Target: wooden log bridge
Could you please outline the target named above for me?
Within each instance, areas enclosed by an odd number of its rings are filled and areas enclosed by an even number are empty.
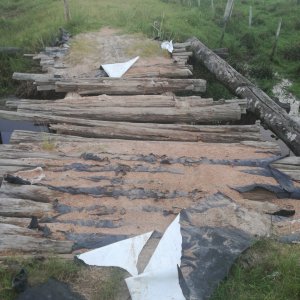
[[[22,99],[7,101],[6,105],[11,110],[0,110],[0,119],[21,120],[48,126],[50,132],[13,131],[9,144],[0,146],[0,257],[12,253],[42,253],[63,254],[85,249],[103,246],[130,237],[154,230],[163,233],[182,208],[189,207],[216,193],[231,195],[232,200],[252,210],[250,215],[259,214],[258,233],[251,222],[251,233],[261,235],[268,234],[271,227],[270,217],[264,212],[273,213],[279,209],[279,200],[273,192],[267,192],[267,196],[278,204],[266,205],[246,199],[265,201],[266,193],[254,191],[239,193],[231,189],[237,186],[251,186],[261,182],[276,191],[280,186],[273,187],[277,181],[270,171],[269,163],[294,179],[299,180],[299,161],[279,160],[280,150],[277,144],[265,141],[261,134],[259,124],[241,125],[241,119],[253,105],[264,109],[266,114],[274,111],[273,106],[265,101],[262,105],[256,98],[250,103],[250,91],[255,90],[250,84],[243,96],[247,99],[215,100],[198,96],[207,89],[205,80],[191,78],[193,68],[187,63],[193,49],[196,56],[205,57],[197,41],[174,44],[174,55],[141,60],[120,79],[96,76],[93,69],[85,75],[73,74],[74,70],[64,58],[68,50],[64,48],[51,47],[32,58],[39,59],[43,74],[14,73],[13,79],[32,81],[39,90],[50,90],[67,93],[65,98],[56,100]],[[234,87],[240,92],[242,79],[231,70]],[[243,217],[231,220],[226,211],[226,225],[238,227]],[[283,114],[274,116],[292,135],[293,141],[299,140],[281,118]],[[209,222],[206,226],[219,225],[219,212]],[[206,54],[209,64],[219,63],[212,54]],[[109,39],[106,34],[102,41]],[[271,116],[266,116],[271,123]]]
[[[240,97],[248,100],[247,109],[258,116],[258,118],[286,144],[296,155],[300,155],[300,124],[292,118],[265,93],[246,78],[240,74],[232,67],[196,38],[193,38],[188,40],[191,50],[193,50],[195,56],[201,63],[205,65],[207,69],[215,75],[217,79],[227,87],[235,94]]]

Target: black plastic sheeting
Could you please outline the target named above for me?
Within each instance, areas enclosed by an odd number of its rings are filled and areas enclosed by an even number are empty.
[[[268,191],[272,193],[278,198],[285,198],[300,199],[300,189],[296,188],[292,191],[290,192],[278,185],[256,184],[251,184],[253,185],[249,185],[240,187],[231,187],[235,190],[241,193],[252,192],[258,189],[262,189]]]
[[[201,218],[210,208],[221,208],[229,204],[233,201],[220,193],[207,198],[203,203],[195,207],[186,209],[181,212],[180,222],[181,226],[181,232],[183,240],[182,245],[182,256],[179,277],[180,284],[185,297],[190,300],[205,300],[210,298],[215,289],[222,280],[227,276],[229,271],[233,264],[240,255],[244,251],[252,245],[254,241],[254,237],[243,231],[237,228],[229,227],[210,227],[206,226],[200,227],[192,223],[191,219]],[[190,217],[195,214],[194,218]]]
[[[65,233],[66,238],[69,240],[74,241],[73,251],[81,249],[94,249],[106,246],[110,244],[118,242],[126,239],[130,237],[127,235],[109,235],[93,233],[90,234],[86,233],[79,234],[77,233]]]
[[[67,284],[61,282],[54,279],[49,279],[46,283],[26,289],[25,292],[21,293],[18,297],[17,300],[83,300],[86,298],[84,298],[80,295],[74,292],[69,288]]]
[[[257,170],[244,170],[243,172],[257,175],[269,177],[273,177],[278,183],[278,185],[254,184],[246,186],[240,187],[231,187],[241,193],[250,192],[254,191],[257,189],[262,189],[274,193],[277,198],[287,198],[300,199],[300,188],[296,187],[295,186],[292,179],[287,175],[277,169],[273,168],[269,165],[261,168]]]
[[[112,198],[126,197],[131,200],[138,199],[147,199],[151,198],[156,199],[173,199],[183,197],[195,198],[199,192],[198,190],[194,190],[190,192],[176,191],[170,191],[150,190],[142,188],[135,188],[128,190],[120,188],[121,187],[110,185],[112,186],[96,187],[84,187],[60,186],[62,187],[46,186],[50,189],[57,191],[74,195],[80,195],[78,194],[88,195],[96,197],[114,197]]]

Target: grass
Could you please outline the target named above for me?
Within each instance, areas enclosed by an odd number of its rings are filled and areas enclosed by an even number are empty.
[[[233,267],[228,277],[219,286],[210,300],[298,300],[300,297],[300,246],[281,244],[273,240],[268,239],[259,241],[242,255]],[[54,257],[46,259],[24,259],[15,257],[6,260],[2,266],[0,263],[0,300],[15,300],[17,295],[11,288],[11,282],[13,277],[23,268],[27,269],[29,286],[32,286],[46,282],[50,278],[54,278],[70,285],[74,291],[81,293],[86,299],[95,300],[110,300],[126,298],[127,292],[126,286],[124,280],[128,275],[125,271],[115,268],[109,268],[89,267],[75,261],[59,259]],[[121,294],[124,298],[119,298]]]
[[[227,0],[214,1],[216,9],[212,9],[210,0],[202,0],[199,7],[199,2],[195,0],[187,1],[171,0],[126,0],[89,0],[85,1],[77,0],[70,0],[70,5],[72,20],[66,25],[63,15],[63,2],[59,0],[2,0],[0,4],[0,45],[22,47],[25,52],[35,52],[52,43],[55,39],[59,27],[64,27],[73,34],[99,29],[104,26],[110,26],[120,28],[125,32],[136,33],[143,33],[150,37],[159,35],[166,39],[171,38],[175,41],[183,41],[192,36],[196,36],[213,49],[219,46],[219,42],[222,30],[222,19]],[[229,48],[231,55],[230,62],[242,72],[253,80],[269,93],[277,79],[271,78],[261,78],[263,73],[267,75],[269,71],[278,73],[282,76],[293,81],[292,91],[300,98],[300,63],[298,56],[299,39],[298,34],[300,23],[298,16],[300,12],[300,7],[295,0],[266,0],[262,1],[254,0],[237,0],[230,21],[227,27],[223,46]],[[15,87],[10,78],[13,71],[20,71],[29,70],[28,60],[19,57],[0,57],[0,79],[1,83],[0,94],[5,94],[13,92]],[[271,62],[269,58],[275,37],[275,33],[280,16],[283,18],[282,28],[274,61]],[[249,29],[248,22],[248,14],[250,4],[253,8],[253,26]],[[154,29],[153,25],[159,26],[160,32]],[[265,73],[264,67],[268,68]]]
[[[54,278],[65,283],[69,284],[74,291],[81,294],[87,298],[85,299],[98,300],[114,300],[124,288],[124,273],[122,270],[114,268],[101,268],[89,267],[77,262],[53,257],[46,259],[24,259],[16,257],[13,257],[4,262],[4,266],[0,266],[0,300],[13,300],[17,298],[17,293],[12,290],[11,287],[12,278],[19,272],[21,268],[25,268],[28,274],[28,282],[29,286],[33,286],[44,283],[50,278]]]
[[[219,287],[215,292],[211,300],[229,300],[233,299],[238,300],[296,300],[300,299],[300,245],[284,245],[271,240],[263,240],[258,242],[241,256],[236,264],[233,268],[229,276]]]

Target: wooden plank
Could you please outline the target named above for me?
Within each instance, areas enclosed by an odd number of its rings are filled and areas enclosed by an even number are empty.
[[[57,198],[58,192],[48,189],[47,187],[34,185],[21,185],[11,184],[4,181],[1,186],[0,191],[1,198],[2,197],[13,198],[29,200],[40,202],[49,203],[53,203],[53,201]]]
[[[53,206],[47,203],[42,203],[34,201],[12,198],[8,198],[0,197],[0,216],[6,217],[10,217],[29,218],[33,216],[40,218],[50,215],[54,213]]]
[[[191,122],[206,124],[223,121],[230,121],[239,120],[241,117],[241,109],[238,104],[232,103],[233,104],[218,105],[201,107],[181,108],[180,109],[174,108],[128,108],[104,107],[96,111],[80,109],[74,110],[51,112],[53,113],[64,114],[64,116],[59,118],[55,116],[38,114],[31,114],[8,111],[0,111],[0,117],[4,119],[15,120],[26,120],[33,121],[37,124],[62,123],[65,117],[66,123],[79,124],[76,120],[70,121],[70,119],[79,118],[89,118],[97,120],[108,121],[152,122],[170,123]],[[86,125],[81,123],[80,125]]]
[[[297,155],[300,155],[300,124],[297,122],[280,107],[266,94],[247,79],[240,74],[227,63],[215,54],[196,38],[192,38],[190,41],[192,45],[191,47],[197,59],[201,61],[216,77],[221,82],[239,97],[248,99],[248,110],[256,115],[271,130],[280,138],[284,141],[287,146]]]
[[[206,81],[201,79],[178,79],[156,78],[144,78],[140,79],[136,78],[121,79],[111,78],[100,78],[96,80],[92,79],[68,81],[58,81],[55,83],[56,89],[55,87],[56,92],[76,92],[82,95],[108,94],[111,95],[127,95],[150,94],[160,94],[168,92],[205,92],[206,88]]]
[[[227,127],[217,126],[198,126],[198,131],[179,130],[169,129],[151,128],[136,126],[114,126],[110,127],[106,126],[100,127],[91,127],[61,124],[56,125],[51,125],[51,129],[55,130],[58,134],[65,134],[84,137],[95,138],[129,139],[136,140],[145,140],[168,141],[181,141],[196,142],[200,141],[208,143],[234,143],[246,140],[261,141],[262,139],[260,132],[247,132],[246,128],[242,131],[234,131]]]
[[[118,96],[101,95],[97,96],[81,97],[79,95],[59,100],[46,100],[24,99],[18,101],[17,104],[12,103],[21,111],[24,109],[31,110],[43,110],[44,108],[71,107],[69,108],[78,107],[92,108],[99,107],[176,107],[185,105],[192,106],[206,106],[219,103],[216,101],[214,102],[212,98],[201,98],[200,96],[180,97],[173,95],[140,95]]]
[[[74,243],[70,241],[59,241],[42,238],[39,238],[30,236],[26,236],[17,234],[11,235],[5,234],[7,235],[0,235],[0,253],[12,253],[10,252],[19,253],[34,253],[32,252],[41,253],[48,253],[57,254],[55,253],[63,254],[72,253],[72,248]]]
[[[37,231],[30,229],[10,224],[0,224],[0,237],[6,235],[19,235],[28,236],[41,237],[41,233]],[[1,242],[0,244],[0,250],[1,248]]]
[[[123,107],[114,107],[88,108],[68,109],[64,110],[61,108],[57,110],[53,109],[48,111],[53,115],[57,115],[72,118],[80,118],[105,121],[143,122],[164,123],[179,123],[183,122],[188,123],[194,122],[192,123],[210,124],[216,122],[241,120],[241,110],[239,104],[223,104],[225,105],[208,106],[204,107],[182,108],[179,109],[175,108],[145,108],[129,107],[131,108]]]
[[[4,217],[0,216],[0,223],[3,224],[9,224],[18,226],[23,227],[28,227],[31,221],[31,218],[27,218],[11,217]]]
[[[14,80],[25,81],[30,81],[49,82],[54,82],[58,80],[58,78],[56,78],[51,74],[38,74],[26,73],[22,73],[14,72],[12,77]]]
[[[292,157],[287,157],[272,163],[271,167],[275,168],[289,176],[293,179],[297,181],[300,181],[300,157],[290,156]]]
[[[115,143],[124,142],[124,140],[114,139],[104,139],[100,140],[96,138],[86,138],[74,136],[47,133],[46,136],[48,139],[53,140],[58,143],[60,142],[65,143],[81,143],[85,144],[94,143],[98,143],[102,144],[104,143],[108,143],[112,145]],[[41,138],[42,134],[37,132],[21,131],[14,131],[11,138],[11,144],[25,144],[31,147],[33,143],[41,143]],[[230,144],[224,143],[216,145],[215,147],[222,147],[222,145],[230,145],[231,148],[237,145],[243,145],[254,148],[261,149],[269,153],[273,153],[277,155],[280,153],[280,149],[278,145],[272,142],[250,141],[241,141],[243,142]],[[197,148],[206,147],[208,144],[204,143],[197,143]],[[155,144],[160,145],[160,143],[166,143],[157,141],[156,140]],[[174,144],[174,148],[178,144],[175,142],[169,142]],[[166,126],[172,126],[171,124]],[[154,125],[159,125],[158,123]],[[214,147],[213,145],[209,147]]]

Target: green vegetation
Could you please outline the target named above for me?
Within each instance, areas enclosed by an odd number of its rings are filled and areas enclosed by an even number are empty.
[[[300,297],[300,246],[281,244],[272,240],[261,240],[248,250],[241,256],[233,267],[227,279],[222,282],[210,300],[298,300]],[[89,267],[75,261],[64,260],[59,258],[41,258],[25,259],[13,257],[0,264],[0,300],[15,300],[17,295],[11,288],[12,278],[19,272],[21,268],[25,268],[28,274],[28,284],[32,286],[46,282],[50,278],[54,278],[70,285],[74,291],[80,292],[81,294],[89,299],[98,300],[105,300],[122,299],[118,297],[127,293],[126,285],[124,279],[128,275],[125,271],[115,268],[109,268]]]
[[[182,41],[194,35],[212,48],[218,48],[222,30],[222,19],[227,0],[214,1],[214,9],[212,9],[211,0],[125,0],[70,0],[70,6],[72,19],[67,25],[64,20],[63,0],[2,0],[0,4],[0,46],[14,46],[21,47],[28,53],[37,51],[50,44],[55,40],[59,27],[64,27],[74,35],[81,32],[97,30],[103,26],[108,26],[121,28],[127,32],[141,32],[151,37],[158,36],[167,39],[171,38],[176,41]],[[299,77],[300,69],[299,50],[300,44],[299,35],[300,23],[299,19],[300,7],[295,0],[236,0],[231,19],[227,27],[223,47],[228,47],[231,53],[229,62],[241,72],[257,82],[261,87],[269,92],[277,78],[272,75],[277,72],[282,76],[293,81],[292,91],[299,97],[300,89],[300,81]],[[1,55],[0,60],[0,94],[12,92],[14,87],[10,78],[13,71],[23,71],[29,68],[29,62],[20,56],[10,57]],[[270,56],[277,28],[278,22],[281,17],[283,18],[282,28],[274,61],[270,62]],[[249,29],[248,20],[250,4],[253,8],[253,25]]]
[[[105,268],[89,267],[77,262],[54,257],[46,259],[42,258],[23,259],[20,257],[12,257],[0,265],[0,300],[16,300],[17,294],[11,287],[13,277],[19,272],[21,268],[25,268],[28,275],[28,285],[33,286],[44,283],[50,278],[53,278],[66,283],[70,285],[73,290],[81,294],[89,299],[98,300],[111,300],[115,299],[125,286],[124,279],[125,272],[119,269],[113,268]]]
[[[258,242],[241,256],[229,275],[228,279],[223,282],[216,291],[211,300],[275,300],[296,300],[300,299],[300,249],[299,245],[284,245],[268,240],[263,240]]]

